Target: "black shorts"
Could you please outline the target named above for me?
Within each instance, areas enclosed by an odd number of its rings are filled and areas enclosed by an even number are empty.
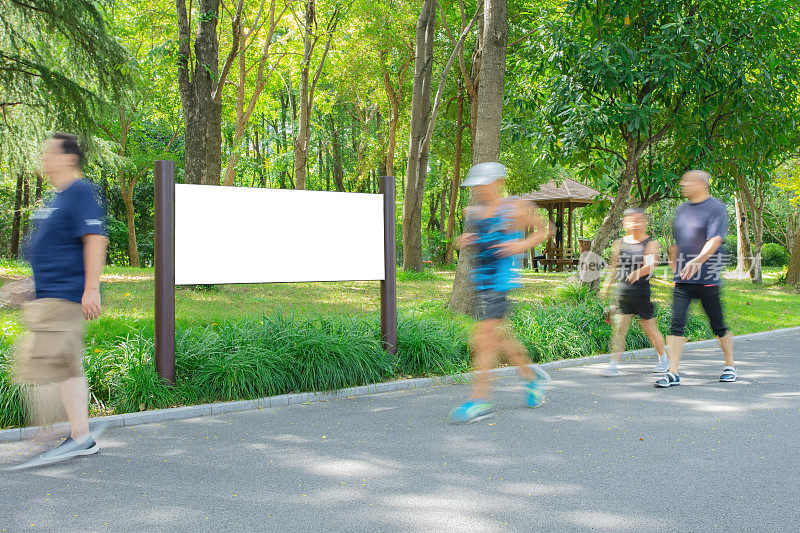
[[[673,314],[671,332],[672,336],[684,336],[688,308],[693,299],[699,299],[703,309],[709,320],[712,330],[718,338],[727,335],[728,329],[724,321],[719,285],[707,285],[695,283],[676,283],[673,293]]]
[[[475,318],[480,321],[491,319],[501,319],[505,317],[508,312],[510,307],[510,303],[507,296],[507,292],[494,291],[490,290],[481,290],[476,291],[475,312]]]
[[[655,315],[655,307],[651,300],[651,295],[650,286],[642,288],[636,287],[629,287],[621,291],[619,301],[620,314],[631,315],[638,315],[641,319],[646,320],[652,319]]]

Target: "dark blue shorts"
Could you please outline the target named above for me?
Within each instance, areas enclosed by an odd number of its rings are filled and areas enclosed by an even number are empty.
[[[476,291],[475,314],[476,319],[480,321],[491,319],[501,319],[505,317],[509,311],[510,305],[507,292],[494,291],[490,290],[481,290]]]

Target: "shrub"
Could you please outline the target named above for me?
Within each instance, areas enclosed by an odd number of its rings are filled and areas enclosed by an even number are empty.
[[[398,326],[398,348],[396,370],[399,375],[422,376],[439,375],[463,372],[469,369],[470,360],[466,330],[454,323],[427,319],[416,319],[409,317],[402,317]]]
[[[470,365],[468,339],[471,320],[462,316],[453,317],[441,304],[420,305],[413,314],[400,314],[397,356],[387,355],[380,346],[380,329],[376,320],[337,315],[325,316],[275,312],[269,315],[208,326],[178,324],[176,339],[176,385],[170,388],[157,375],[153,360],[153,322],[117,323],[106,332],[97,331],[85,350],[86,375],[97,407],[100,411],[120,413],[205,402],[249,399],[292,392],[323,391],[383,381],[396,377],[441,375],[464,372]],[[545,305],[522,303],[515,308],[509,320],[536,363],[606,352],[612,329],[603,321],[602,304],[593,293],[577,285],[558,289],[555,299]],[[11,382],[11,338],[0,336],[0,427],[23,425],[25,419],[20,388]],[[704,318],[690,313],[686,329],[689,340],[712,337]],[[627,349],[650,346],[637,324],[629,331]],[[671,317],[669,308],[658,308],[657,319],[662,333],[667,333]],[[96,321],[90,328],[100,328]]]
[[[762,246],[762,266],[773,267],[782,267],[788,265],[790,257],[789,253],[782,245],[775,243],[767,243]]]
[[[21,388],[12,382],[11,365],[12,351],[12,347],[4,338],[0,337],[0,428],[5,427],[15,427],[24,425],[25,418],[24,407]]]

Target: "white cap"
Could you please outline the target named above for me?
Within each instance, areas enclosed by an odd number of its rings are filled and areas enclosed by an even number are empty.
[[[463,187],[471,187],[477,185],[485,185],[506,177],[508,173],[507,168],[502,164],[495,162],[487,162],[475,165],[469,170],[465,179],[460,186]]]

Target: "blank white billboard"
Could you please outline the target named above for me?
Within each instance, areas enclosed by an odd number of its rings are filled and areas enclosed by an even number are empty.
[[[175,184],[175,285],[316,281],[383,280],[385,276],[384,257],[383,196],[379,194],[366,194]]]

